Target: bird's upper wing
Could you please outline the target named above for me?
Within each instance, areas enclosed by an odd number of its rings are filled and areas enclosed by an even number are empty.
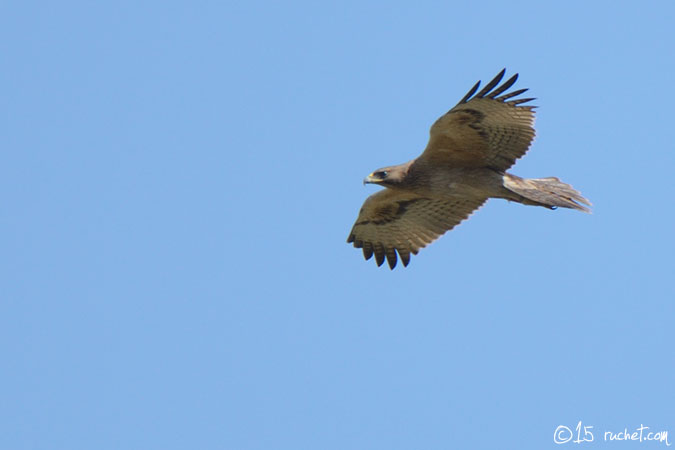
[[[488,198],[469,198],[463,197],[429,198],[412,193],[390,189],[385,189],[370,196],[364,203],[347,240],[357,248],[362,248],[366,260],[374,256],[379,267],[386,258],[391,270],[396,266],[398,254],[404,266],[408,265],[411,253],[414,254],[468,217],[471,213],[485,202]]]
[[[519,106],[534,98],[512,99],[526,91],[527,88],[504,94],[517,80],[517,74],[495,89],[503,77],[506,70],[502,70],[495,78],[476,94],[480,81],[472,88],[458,104],[434,123],[430,130],[430,141],[420,158],[436,164],[450,164],[456,167],[489,167],[503,171],[510,167],[519,158],[525,154],[535,134],[533,127],[534,119],[534,106]]]

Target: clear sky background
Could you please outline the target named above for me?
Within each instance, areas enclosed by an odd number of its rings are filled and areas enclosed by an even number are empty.
[[[672,2],[175,2],[5,2],[0,8],[2,139],[0,231],[0,449],[434,449],[657,448],[664,444],[603,442],[604,432],[649,426],[651,430],[669,430],[675,444],[675,245],[673,116],[675,59],[675,8]],[[488,81],[505,66],[537,99],[537,136],[530,153],[511,170],[524,177],[560,176],[594,202],[593,215],[562,209],[555,211],[492,200],[464,223],[413,258],[408,268],[378,268],[345,242],[363,200],[379,188],[360,183],[373,169],[410,160],[425,148],[429,125],[457,102],[478,79]],[[579,421],[593,427],[594,443],[555,445],[552,438],[559,424],[573,429]]]

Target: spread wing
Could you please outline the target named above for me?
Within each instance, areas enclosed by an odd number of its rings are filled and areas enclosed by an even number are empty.
[[[512,99],[528,90],[522,89],[503,94],[517,81],[518,73],[495,89],[503,77],[506,70],[502,70],[495,78],[476,94],[480,81],[472,88],[458,104],[434,123],[430,130],[430,140],[424,152],[420,157],[436,164],[450,164],[456,167],[489,167],[503,171],[513,165],[515,161],[526,153],[535,134],[533,127],[534,119],[534,106],[520,106],[534,98]]]
[[[362,248],[365,259],[370,259],[374,254],[378,267],[383,264],[385,257],[391,269],[397,265],[397,253],[405,267],[409,264],[411,253],[414,254],[468,217],[471,213],[485,202],[488,198],[468,198],[464,197],[428,198],[409,192],[386,189],[367,197],[347,240],[357,248]]]

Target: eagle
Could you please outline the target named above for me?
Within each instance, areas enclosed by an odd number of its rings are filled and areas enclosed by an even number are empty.
[[[464,220],[490,198],[499,198],[528,205],[542,206],[551,209],[561,207],[590,212],[591,203],[572,187],[555,177],[527,179],[505,172],[526,153],[535,135],[534,124],[534,105],[524,105],[535,98],[516,98],[528,90],[522,89],[507,92],[519,78],[517,73],[499,86],[505,74],[505,69],[479,91],[479,80],[458,103],[431,126],[429,143],[421,155],[407,163],[377,169],[365,178],[363,182],[380,185],[386,188],[368,197],[364,203],[347,239],[355,248],[361,248],[366,261],[374,255],[377,265],[381,266],[386,258],[390,269],[394,269],[399,258],[405,267],[410,263],[410,257]]]

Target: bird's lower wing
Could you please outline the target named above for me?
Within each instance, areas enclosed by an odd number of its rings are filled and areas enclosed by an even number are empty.
[[[377,265],[381,266],[386,258],[391,270],[397,265],[397,253],[405,267],[409,264],[411,254],[417,254],[419,250],[432,242],[465,219],[486,201],[487,197],[477,198],[455,197],[431,198],[417,195],[413,193],[385,189],[369,197],[365,202],[347,240],[357,248],[362,248],[365,259],[370,259],[374,254]]]

